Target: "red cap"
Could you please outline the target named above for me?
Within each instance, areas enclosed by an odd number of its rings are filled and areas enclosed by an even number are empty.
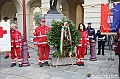
[[[41,22],[45,22],[45,18],[43,18],[42,17]]]

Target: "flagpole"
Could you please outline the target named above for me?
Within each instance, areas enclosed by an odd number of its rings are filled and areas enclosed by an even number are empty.
[[[0,54],[0,71],[2,69],[1,58],[1,51]]]

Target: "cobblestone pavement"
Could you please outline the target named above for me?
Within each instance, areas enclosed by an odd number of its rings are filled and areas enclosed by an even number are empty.
[[[29,52],[31,57],[29,59],[30,66],[25,67],[21,67],[21,69],[18,65],[18,64],[14,67],[10,67],[11,63],[11,58],[5,59],[4,58],[4,54],[5,53],[1,54],[1,60],[0,64],[1,62],[0,73],[0,79],[101,79],[99,78],[103,79],[120,79],[120,78],[118,78],[118,56],[115,56],[113,51],[105,50],[105,56],[99,55],[97,55],[97,61],[91,61],[89,60],[90,56],[89,54],[85,55],[85,66],[70,65],[64,66],[58,66],[57,70],[56,67],[51,66],[47,67],[48,66],[39,67],[38,62],[38,60],[37,51],[36,51],[29,49]],[[110,58],[110,51],[113,55],[112,57],[116,60],[114,61],[109,61],[106,59]],[[89,77],[85,76],[89,73],[92,75]],[[48,62],[51,63],[51,61]],[[96,50],[97,52],[97,49]]]

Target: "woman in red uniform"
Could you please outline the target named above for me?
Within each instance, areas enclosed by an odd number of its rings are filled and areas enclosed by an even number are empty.
[[[78,66],[84,66],[84,55],[86,52],[86,48],[89,44],[88,32],[87,32],[84,24],[82,23],[81,22],[78,26],[78,29],[81,35],[80,43],[77,45],[77,52],[76,50],[77,59],[76,64],[77,62]]]
[[[11,38],[11,55],[12,63],[11,67],[17,66],[16,65],[16,59],[15,52],[16,52],[18,60],[19,66],[20,67],[22,67],[22,60],[20,50],[21,44],[22,46],[22,41],[20,33],[17,29],[16,31],[16,24],[12,23],[11,26],[10,34]]]

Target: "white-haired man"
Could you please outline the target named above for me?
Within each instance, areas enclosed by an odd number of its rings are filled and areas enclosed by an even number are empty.
[[[11,67],[17,66],[16,65],[16,58],[19,58],[18,59],[19,67],[22,67],[22,62],[20,50],[20,46],[22,45],[22,41],[20,33],[17,29],[16,31],[16,24],[12,23],[11,26],[10,34],[11,38],[11,55],[12,63]],[[16,52],[17,57],[15,55],[15,50]]]

